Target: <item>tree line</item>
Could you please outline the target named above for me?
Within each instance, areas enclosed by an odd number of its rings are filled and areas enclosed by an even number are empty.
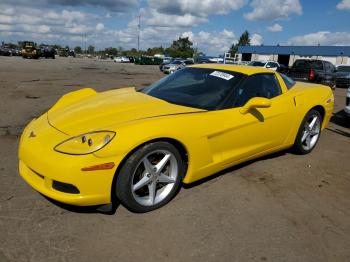
[[[122,47],[114,48],[116,47],[109,47],[102,50],[97,51],[93,45],[89,45],[85,51],[81,46],[75,46],[73,49],[76,54],[87,54],[105,56],[132,56],[136,57],[144,55],[150,56],[154,56],[156,54],[165,54],[172,57],[185,58],[189,58],[201,56],[206,55],[203,53],[198,51],[198,49],[193,47],[193,44],[188,37],[179,37],[178,39],[173,41],[169,47],[165,48],[161,46],[159,47],[148,48],[147,50],[138,50],[134,48],[125,51]],[[250,45],[250,36],[248,31],[246,30],[240,37],[237,43],[233,43],[229,51],[232,57],[236,54],[238,50],[238,46]],[[56,49],[70,49],[69,46],[52,45]],[[21,42],[18,42],[18,47],[21,47]],[[16,46],[15,44],[10,43],[7,45]]]

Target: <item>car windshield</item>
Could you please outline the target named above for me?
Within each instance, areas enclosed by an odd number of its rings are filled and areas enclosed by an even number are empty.
[[[149,87],[142,90],[143,93],[166,101],[174,104],[197,108],[209,110],[217,109],[237,84],[244,75],[240,73],[229,71],[221,71],[215,69],[199,68],[185,68],[174,73],[160,80]]]
[[[338,66],[337,69],[337,71],[342,72],[350,72],[350,66]]]
[[[260,67],[264,67],[265,63],[258,61],[253,61],[248,64],[250,66]]]

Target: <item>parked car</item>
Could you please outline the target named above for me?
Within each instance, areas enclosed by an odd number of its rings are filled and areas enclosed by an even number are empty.
[[[196,63],[200,64],[211,63],[215,63],[211,61],[210,58],[203,56],[201,57],[197,57],[196,59]]]
[[[174,59],[171,57],[164,57],[163,59],[163,63],[171,63]]]
[[[130,63],[134,63],[135,59],[133,56],[127,56],[128,60],[129,58]]]
[[[129,63],[130,61],[131,60],[127,57],[121,56],[123,57],[116,57],[114,58],[114,62],[119,63]]]
[[[292,66],[288,71],[287,75],[293,79],[299,81],[303,81],[323,84],[329,86],[333,88],[335,87],[335,74],[336,70],[335,66],[331,63],[327,61],[320,60],[306,59],[299,59],[294,62]]]
[[[280,66],[278,62],[272,61],[252,61],[247,64],[249,66],[260,67],[267,68],[272,70],[277,71]]]
[[[39,56],[39,57],[50,58],[55,59],[55,53],[56,53],[54,48],[50,46],[41,46],[38,48]]]
[[[3,56],[11,56],[12,54],[11,50],[8,48],[4,47],[0,47],[0,55]]]
[[[19,48],[14,48],[12,51],[12,55],[15,56],[21,56],[21,49]]]
[[[176,60],[172,59],[169,60],[169,59],[164,60],[163,58],[163,62],[159,65],[160,72],[161,70],[163,73],[164,69],[164,66],[170,64],[174,61]]]
[[[124,88],[102,92],[87,88],[64,95],[48,112],[30,122],[25,128],[19,142],[19,172],[23,179],[36,190],[48,197],[64,203],[82,206],[107,204],[117,201],[133,212],[148,212],[164,206],[178,193],[182,183],[189,184],[248,160],[292,147],[299,154],[309,154],[316,146],[322,132],[327,126],[333,111],[334,99],[332,90],[327,86],[315,84],[310,88],[310,84],[295,82],[282,76],[276,72],[262,68],[212,64],[191,66],[177,72],[140,91],[130,88]]]
[[[183,68],[187,66],[186,65],[184,61],[185,60],[176,60],[172,62],[173,63],[168,64],[163,67],[163,72],[166,74],[174,73],[174,72]]]
[[[186,65],[186,66],[191,65],[195,64],[194,63],[193,59],[187,59],[183,61]]]
[[[350,65],[338,65],[336,68],[336,86],[339,87],[346,87],[344,88],[350,87]]]
[[[350,86],[347,91],[346,104],[346,105],[344,110],[349,120],[350,118]]]

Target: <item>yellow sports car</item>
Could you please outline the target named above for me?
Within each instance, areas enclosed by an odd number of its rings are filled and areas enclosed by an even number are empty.
[[[316,145],[322,131],[328,124],[334,105],[333,93],[329,87],[321,85],[295,82],[287,77],[271,70],[262,68],[227,65],[207,65],[192,66],[178,71],[139,91],[134,88],[126,88],[98,93],[91,89],[87,88],[64,95],[49,111],[29,124],[22,134],[19,146],[19,173],[31,186],[44,195],[61,202],[76,205],[97,205],[110,203],[117,198],[125,207],[134,212],[147,212],[163,206],[174,197],[182,183],[192,183],[233,165],[277,151],[293,147],[295,152],[302,154],[310,153]]]

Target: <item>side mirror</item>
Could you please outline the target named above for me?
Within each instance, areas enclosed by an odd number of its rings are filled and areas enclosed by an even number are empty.
[[[266,68],[271,68],[271,66],[269,65],[267,65]]]
[[[267,108],[271,106],[271,100],[270,100],[266,98],[259,97],[255,97],[251,99],[240,109],[240,112],[243,114],[247,114],[251,109],[258,108]]]

